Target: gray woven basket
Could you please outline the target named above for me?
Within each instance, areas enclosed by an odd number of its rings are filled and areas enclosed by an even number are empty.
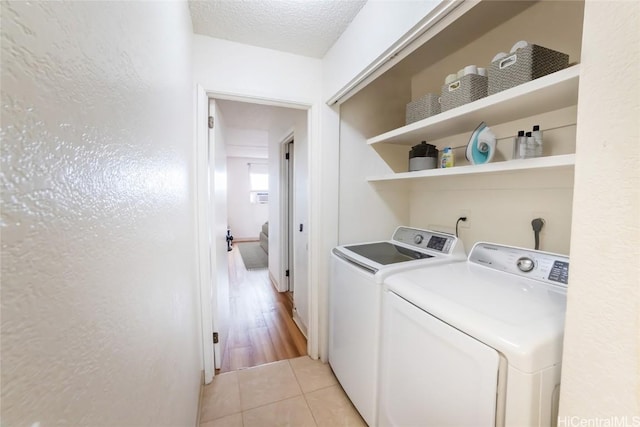
[[[529,45],[504,58],[491,63],[488,73],[489,84],[488,91],[489,95],[491,95],[563,69],[568,66],[569,58],[567,54],[536,45]]]
[[[487,96],[488,81],[487,77],[474,74],[469,74],[451,83],[442,86],[441,103],[441,109],[443,112],[477,100]]]
[[[406,105],[406,124],[409,124],[437,114],[441,111],[439,95],[431,93],[429,93],[416,100],[411,102]]]

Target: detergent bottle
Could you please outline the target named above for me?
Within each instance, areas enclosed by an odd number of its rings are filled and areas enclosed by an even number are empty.
[[[449,168],[454,166],[454,157],[452,147],[446,147],[442,150],[441,163],[441,168]]]

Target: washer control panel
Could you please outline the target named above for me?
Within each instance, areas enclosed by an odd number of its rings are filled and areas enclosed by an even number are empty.
[[[426,249],[444,254],[451,254],[458,240],[455,236],[444,233],[407,227],[398,227],[393,235],[392,240],[422,249]]]
[[[556,285],[564,286],[568,285],[569,267],[569,258],[563,255],[495,244],[479,242],[472,249],[468,259],[470,262],[500,271],[506,272]]]

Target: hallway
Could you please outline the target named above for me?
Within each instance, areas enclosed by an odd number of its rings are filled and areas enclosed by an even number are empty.
[[[246,270],[238,249],[236,245],[229,254],[229,295],[230,315],[226,322],[229,326],[229,333],[223,351],[221,367],[217,374],[306,355],[307,342],[305,338],[292,320],[292,300],[287,294],[277,292],[269,279],[268,270]]]
[[[306,340],[291,318],[292,302],[290,295],[277,292],[268,277],[268,270],[247,270],[238,249],[236,245],[229,253],[229,333],[223,353],[221,366],[211,384],[204,386],[201,398],[200,427],[303,426],[367,426],[364,422],[338,383],[329,366],[306,356]]]

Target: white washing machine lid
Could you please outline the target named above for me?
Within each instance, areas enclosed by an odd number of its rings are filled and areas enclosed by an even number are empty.
[[[374,278],[376,282],[382,284],[384,279],[395,273],[417,268],[422,268],[434,266],[452,262],[461,262],[465,260],[464,255],[449,255],[431,254],[429,258],[414,259],[391,264],[384,265],[351,251],[348,246],[340,246],[333,249],[333,254],[349,262],[353,263],[370,272]]]
[[[391,240],[342,245],[332,249],[335,255],[370,272],[378,283],[382,283],[385,277],[398,272],[410,269],[443,264],[443,263],[464,261],[466,256],[462,242],[454,236],[438,232],[407,227],[398,227]]]
[[[561,362],[566,300],[566,288],[494,270],[470,262],[445,264],[426,269],[420,268],[395,274],[385,279],[385,287],[389,290],[446,323],[488,345],[505,355],[510,365],[524,372],[532,373]]]

